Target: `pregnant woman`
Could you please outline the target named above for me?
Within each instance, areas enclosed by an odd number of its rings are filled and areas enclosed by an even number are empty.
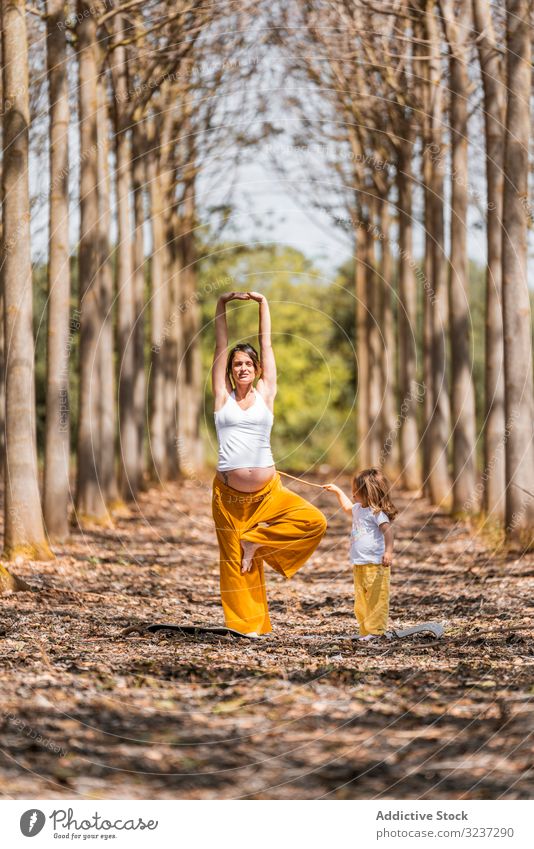
[[[219,447],[217,470],[213,483],[212,509],[220,552],[220,579],[221,597],[226,625],[254,638],[271,630],[264,579],[263,561],[287,578],[292,577],[317,547],[326,530],[326,519],[320,511],[301,497],[283,487],[275,466],[270,445],[270,435],[274,419],[273,408],[276,391],[276,365],[271,342],[270,314],[267,299],[256,292],[238,293],[223,294],[218,300],[215,319],[216,344],[213,363],[212,382],[214,397],[214,415]],[[259,304],[259,327],[260,357],[250,344],[238,344],[229,351],[225,304],[232,300],[253,300]]]

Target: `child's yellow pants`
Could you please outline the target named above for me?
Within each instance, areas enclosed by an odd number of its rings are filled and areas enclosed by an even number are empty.
[[[354,609],[358,624],[361,637],[370,634],[383,634],[387,629],[389,609],[390,568],[381,564],[358,564],[353,566],[355,590],[355,600]]]
[[[226,625],[243,633],[251,632],[266,633],[271,630],[264,578],[263,561],[288,579],[306,562],[318,545],[326,530],[327,523],[323,514],[305,499],[284,488],[278,474],[261,489],[251,493],[244,493],[227,486],[215,476],[213,483],[212,509],[220,552],[220,581],[221,597]],[[251,570],[243,574],[241,570],[242,557],[241,538],[259,544],[252,562]]]

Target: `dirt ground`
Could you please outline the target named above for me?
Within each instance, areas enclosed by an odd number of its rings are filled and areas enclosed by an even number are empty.
[[[534,690],[532,632],[534,557],[493,551],[477,531],[431,510],[426,501],[398,494],[401,513],[396,523],[396,556],[392,576],[392,626],[406,626],[434,619],[446,626],[444,639],[420,636],[365,645],[346,639],[355,634],[351,569],[347,559],[349,519],[339,511],[334,497],[294,482],[289,486],[316,503],[329,517],[329,531],[314,556],[290,583],[271,571],[267,574],[273,634],[256,642],[230,638],[121,634],[128,625],[157,621],[212,624],[222,623],[218,589],[217,550],[210,509],[209,477],[142,493],[136,508],[120,511],[114,530],[77,530],[57,552],[56,562],[21,564],[12,570],[39,590],[0,597],[0,701],[2,798],[218,798],[461,799],[532,798],[534,787]]]

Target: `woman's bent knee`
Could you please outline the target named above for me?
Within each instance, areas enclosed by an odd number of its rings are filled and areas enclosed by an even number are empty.
[[[325,534],[327,529],[327,520],[322,511],[316,510],[316,515],[314,524],[316,525],[317,531],[321,536]]]

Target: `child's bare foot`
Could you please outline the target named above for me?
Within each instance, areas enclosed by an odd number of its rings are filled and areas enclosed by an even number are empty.
[[[242,561],[241,572],[245,573],[251,570],[252,564],[252,560],[255,552],[258,547],[258,544],[249,541],[241,540],[241,547],[243,551],[243,556]]]

